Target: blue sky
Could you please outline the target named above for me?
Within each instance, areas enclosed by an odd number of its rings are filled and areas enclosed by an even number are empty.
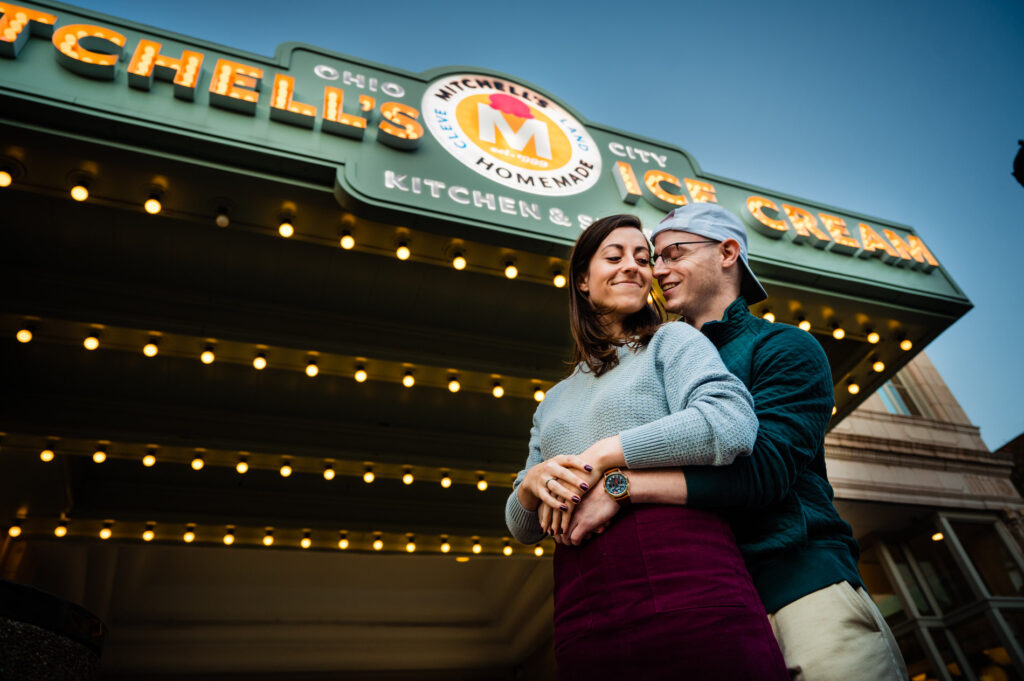
[[[1024,354],[1019,351],[1024,300],[1019,259],[1024,246],[1024,189],[1010,175],[1018,139],[1024,138],[1024,3],[985,0],[834,3],[810,2],[618,3],[490,2],[292,2],[85,0],[77,5],[268,56],[280,42],[298,41],[417,72],[456,63],[502,71],[548,90],[588,119],[682,147],[694,155],[704,171],[914,226],[977,307],[928,347],[929,354],[991,449],[1024,432]]]

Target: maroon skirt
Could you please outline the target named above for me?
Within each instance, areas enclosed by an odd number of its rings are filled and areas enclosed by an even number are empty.
[[[637,505],[620,511],[607,530],[579,547],[557,546],[554,558],[555,649],[559,681],[612,678],[659,679],[684,679],[696,681],[788,681],[789,675],[761,603],[728,524],[715,514],[679,506]]]

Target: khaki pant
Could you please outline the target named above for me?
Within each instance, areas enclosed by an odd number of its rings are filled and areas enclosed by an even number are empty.
[[[863,588],[855,589],[846,581],[810,593],[768,617],[793,681],[906,681],[908,677],[905,665],[893,635],[873,601]]]

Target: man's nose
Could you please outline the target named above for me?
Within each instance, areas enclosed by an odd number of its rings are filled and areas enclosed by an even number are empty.
[[[660,278],[668,273],[668,269],[666,266],[664,258],[659,258],[654,264],[653,269],[653,273],[656,278]]]

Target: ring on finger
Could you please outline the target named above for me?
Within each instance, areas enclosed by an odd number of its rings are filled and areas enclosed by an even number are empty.
[[[552,477],[552,478],[547,479],[544,484],[545,488],[550,492],[550,488],[548,487],[549,483],[555,480],[556,479]]]

